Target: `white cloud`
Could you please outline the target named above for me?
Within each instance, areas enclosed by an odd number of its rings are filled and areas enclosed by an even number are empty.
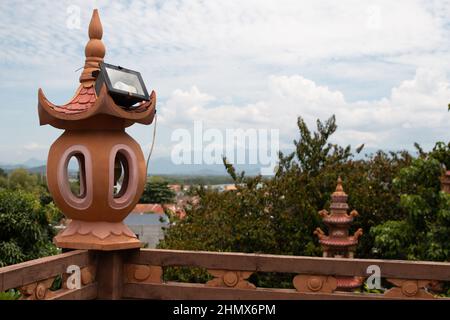
[[[24,149],[27,151],[47,150],[49,147],[47,145],[43,145],[35,142],[31,142],[23,146],[23,150]]]
[[[406,148],[416,141],[429,145],[437,139],[449,140],[447,103],[450,102],[447,75],[450,71],[449,1],[389,0],[360,1],[238,0],[215,1],[177,0],[154,1],[134,0],[110,1],[102,0],[38,1],[40,2],[3,0],[0,4],[0,99],[9,103],[0,106],[0,117],[6,120],[0,130],[0,144],[7,146],[11,152],[2,152],[1,157],[12,158],[16,150],[34,150],[34,155],[45,158],[45,149],[29,144],[30,136],[43,145],[50,144],[61,133],[52,128],[41,128],[37,126],[36,98],[37,88],[42,87],[51,101],[62,104],[70,99],[78,83],[79,73],[72,72],[83,65],[88,23],[94,7],[98,7],[104,30],[103,42],[106,46],[106,61],[141,71],[149,89],[155,89],[158,96],[158,109],[161,116],[155,155],[167,153],[170,130],[180,126],[189,126],[193,119],[204,119],[208,126],[224,127],[280,128],[284,145],[291,145],[291,140],[297,135],[296,118],[300,114],[313,126],[316,118],[327,119],[332,113],[337,115],[339,129],[335,139],[342,143],[356,145],[361,142],[382,148]],[[80,9],[80,29],[68,28],[69,17],[66,9],[77,5]],[[152,129],[134,125],[130,130],[143,145],[148,144]],[[21,118],[20,126],[14,122]]]
[[[49,86],[69,86],[77,77],[66,77],[84,63],[84,46],[87,40],[87,27],[93,6],[99,8],[104,30],[104,42],[107,48],[106,60],[138,69],[160,81],[156,86],[160,87],[167,76],[174,81],[179,78],[206,82],[216,90],[232,79],[236,82],[234,89],[250,80],[244,73],[256,74],[266,67],[289,68],[315,64],[319,67],[328,62],[363,57],[381,57],[388,60],[403,56],[449,51],[447,22],[450,15],[450,3],[442,1],[433,1],[431,5],[418,0],[378,0],[368,3],[356,0],[336,1],[331,0],[313,1],[286,0],[280,1],[258,0],[200,1],[187,0],[149,1],[140,0],[128,1],[91,1],[77,0],[68,2],[41,1],[37,3],[26,1],[2,1],[0,13],[0,38],[4,40],[0,53],[0,60],[6,64],[35,69],[29,79],[24,80],[24,74],[7,72],[8,79],[2,85],[39,80]],[[69,28],[73,12],[68,13],[67,9],[74,6],[80,7],[80,29]],[[350,74],[359,68],[354,66],[346,66]],[[162,90],[171,91],[163,86]]]
[[[267,96],[263,100],[243,105],[214,104],[214,98],[194,87],[187,91],[175,90],[166,103],[161,106],[161,117],[165,126],[176,128],[182,126],[190,128],[195,120],[203,120],[206,126],[220,129],[233,128],[272,128],[279,129],[284,146],[289,146],[292,140],[297,137],[296,118],[301,115],[310,126],[314,126],[317,118],[324,120],[335,113],[339,128],[334,139],[341,144],[350,144],[354,146],[365,143],[367,147],[380,148],[410,148],[416,140],[430,147],[437,140],[450,141],[449,115],[446,107],[450,100],[450,83],[440,71],[418,69],[413,79],[404,81],[397,87],[393,88],[389,97],[371,101],[347,102],[342,92],[331,90],[299,75],[287,76],[271,76],[268,81]],[[407,135],[407,145],[405,146],[405,135]]]

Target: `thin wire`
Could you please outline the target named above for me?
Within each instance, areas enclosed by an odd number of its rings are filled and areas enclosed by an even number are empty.
[[[149,156],[148,154],[146,165],[146,176],[148,173],[148,169],[149,163],[153,150],[156,138],[156,134],[157,120],[157,115],[155,111],[154,122],[153,132],[152,143],[150,149]]]

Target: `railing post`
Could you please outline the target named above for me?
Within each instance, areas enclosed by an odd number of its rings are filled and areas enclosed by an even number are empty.
[[[106,300],[117,300],[122,298],[122,291],[124,280],[124,262],[126,256],[136,250],[119,250],[117,251],[99,251],[97,254],[98,259],[97,272],[98,294],[96,298]]]

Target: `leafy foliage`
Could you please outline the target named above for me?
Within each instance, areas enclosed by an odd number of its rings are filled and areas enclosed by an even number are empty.
[[[54,235],[54,230],[52,226],[59,222],[62,216],[61,212],[56,208],[48,191],[45,181],[41,175],[27,173],[29,172],[24,169],[16,169],[9,174],[6,178],[8,182],[2,187],[0,184],[0,266],[18,263],[24,261],[56,253],[57,249],[52,243],[52,238]]]
[[[174,202],[175,195],[174,191],[169,188],[168,182],[160,178],[153,177],[146,183],[145,188],[140,200],[141,203],[162,203],[160,204],[170,203]]]
[[[0,292],[0,300],[15,300],[19,299],[21,295],[19,291],[15,289],[11,289],[9,290],[4,292]]]
[[[359,211],[360,215],[355,222],[353,228],[363,228],[366,233],[359,245],[357,254],[361,257],[373,257],[372,249],[376,233],[368,232],[372,227],[389,220],[403,219],[407,214],[399,205],[400,195],[396,190],[393,181],[400,171],[411,164],[412,156],[406,151],[386,153],[380,151],[359,160],[354,159],[350,146],[341,147],[328,141],[337,128],[334,116],[324,122],[318,121],[316,132],[311,132],[302,118],[298,119],[300,139],[294,141],[295,151],[286,155],[280,152],[278,171],[272,179],[266,179],[260,176],[247,177],[244,172],[239,173],[224,158],[224,165],[236,185],[237,191],[220,192],[201,188],[196,189],[195,193],[200,199],[200,203],[187,211],[187,217],[181,221],[177,220],[166,232],[166,237],[160,244],[160,248],[219,251],[228,251],[300,255],[321,255],[321,249],[313,233],[314,229],[319,226],[324,228],[317,211],[329,207],[330,197],[335,188],[338,176],[342,176],[345,190],[349,195],[349,206]],[[282,285],[283,279],[268,275],[264,277],[256,275],[254,280],[260,285],[269,285],[276,281],[278,285]],[[185,273],[173,274],[183,278],[190,277]],[[199,273],[190,275],[194,278],[199,279]],[[359,146],[358,151],[362,150],[363,146]]]
[[[450,146],[439,141],[429,154],[420,151],[420,157],[414,160],[411,165],[402,169],[394,181],[395,188],[400,195],[400,208],[407,214],[404,220],[387,221],[372,229],[371,232],[375,239],[373,251],[379,256],[389,258],[400,258],[418,260],[448,260],[450,256],[450,195],[441,191],[440,181],[443,166],[448,168],[450,157]]]
[[[36,175],[29,174],[29,173],[26,169],[20,168],[11,172],[9,176],[9,188],[13,190],[23,190],[31,192],[38,184],[38,176]]]
[[[21,190],[17,191],[3,190],[0,193],[0,266],[8,265],[48,255],[54,254],[56,249],[51,242],[54,232],[47,215],[47,208],[42,206],[33,194],[28,193]]]
[[[354,158],[350,146],[341,147],[328,141],[337,128],[335,118],[331,118],[324,122],[317,120],[316,131],[311,132],[302,118],[298,119],[300,139],[294,141],[295,151],[287,155],[280,153],[278,169],[274,177],[268,180],[260,176],[247,177],[244,172],[239,172],[224,158],[224,166],[236,185],[237,191],[220,192],[199,187],[193,191],[200,199],[198,204],[188,208],[186,219],[173,221],[172,226],[166,230],[166,237],[160,244],[161,248],[216,251],[228,251],[300,255],[321,255],[321,248],[312,233],[317,226],[324,228],[317,212],[330,206],[330,195],[334,190],[338,176],[343,178],[344,188],[349,196],[349,206],[360,214],[353,224],[351,232],[361,227],[365,232],[358,245],[357,256],[364,258],[382,258],[436,260],[448,260],[450,256],[450,196],[441,191],[440,180],[444,168],[450,166],[450,144],[438,142],[429,154],[416,144],[419,156],[415,159],[408,151],[388,152],[379,151],[359,159]],[[278,276],[254,274],[251,279],[261,286],[290,284],[289,279]],[[204,270],[172,270],[168,277],[176,279],[206,280]],[[361,144],[355,152],[360,153],[365,146]]]

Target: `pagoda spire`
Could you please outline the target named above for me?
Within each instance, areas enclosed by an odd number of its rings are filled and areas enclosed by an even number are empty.
[[[104,58],[106,49],[102,41],[103,30],[99,15],[97,9],[94,9],[89,26],[88,32],[89,40],[85,47],[85,55],[86,57],[83,71],[80,77],[80,81],[85,87],[93,85],[95,77],[92,73],[99,70],[99,65],[101,61],[102,63]]]
[[[326,210],[321,210],[319,213],[328,229],[330,235],[326,235],[319,227],[315,230],[314,234],[319,238],[319,242],[322,246],[323,254],[324,257],[348,258],[353,258],[359,238],[363,232],[361,228],[356,231],[353,235],[349,235],[349,229],[354,217],[358,217],[358,212],[354,210],[348,214],[347,211],[349,207],[347,203],[348,196],[343,189],[341,176],[337,180],[336,188],[331,197],[330,213]],[[359,287],[363,281],[357,277],[336,277],[337,283],[337,287],[344,290],[348,290]]]
[[[336,190],[335,190],[334,194],[345,194],[344,189],[343,191],[342,180],[340,176],[339,176],[337,180]]]

